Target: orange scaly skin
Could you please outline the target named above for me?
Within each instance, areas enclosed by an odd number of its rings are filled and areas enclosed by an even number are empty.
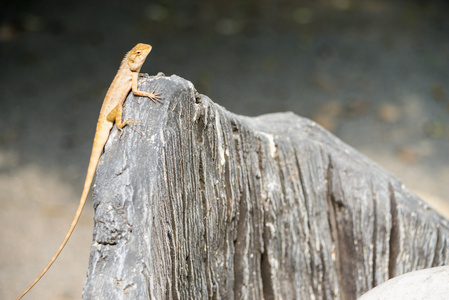
[[[92,151],[82,194],[75,216],[63,241],[48,264],[34,281],[17,299],[18,300],[22,298],[41,278],[48,270],[57,258],[70,238],[79,219],[87,198],[100,157],[114,123],[121,132],[120,137],[123,132],[123,127],[128,125],[139,131],[131,124],[136,122],[132,120],[122,121],[122,106],[130,90],[137,96],[146,97],[150,98],[154,102],[158,101],[162,103],[161,97],[157,94],[137,90],[137,83],[140,70],[145,60],[152,48],[150,45],[139,43],[125,56],[115,77],[105,97],[99,116],[93,144]]]

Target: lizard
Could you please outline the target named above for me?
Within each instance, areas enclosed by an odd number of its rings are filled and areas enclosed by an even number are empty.
[[[43,276],[53,264],[67,243],[77,224],[88,196],[97,166],[104,147],[107,141],[114,123],[121,133],[119,137],[121,137],[124,128],[127,124],[141,133],[132,123],[138,123],[133,120],[128,120],[122,121],[122,107],[125,100],[130,91],[136,96],[147,97],[156,103],[158,102],[163,103],[162,98],[159,93],[141,91],[137,89],[138,79],[140,70],[143,64],[151,50],[152,46],[147,44],[139,43],[127,53],[122,61],[118,71],[107,92],[102,105],[97,123],[92,150],[82,193],[79,204],[74,217],[68,231],[56,252],[47,265],[43,270],[30,285],[17,299],[21,299]]]

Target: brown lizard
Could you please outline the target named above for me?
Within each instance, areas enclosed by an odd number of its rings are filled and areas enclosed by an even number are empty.
[[[22,298],[42,277],[52,265],[59,255],[68,241],[79,219],[87,198],[100,157],[114,123],[121,132],[120,137],[123,132],[123,127],[128,125],[141,132],[131,124],[136,122],[133,120],[122,121],[122,106],[130,90],[137,96],[146,97],[150,98],[154,102],[158,101],[162,103],[162,98],[154,91],[151,93],[137,90],[138,77],[141,68],[145,60],[152,48],[150,45],[139,43],[126,54],[114,79],[107,92],[99,115],[89,164],[80,202],[73,220],[68,231],[56,252],[48,264],[34,281],[17,299],[18,300]]]

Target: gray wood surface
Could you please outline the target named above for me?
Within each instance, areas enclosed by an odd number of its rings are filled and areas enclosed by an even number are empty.
[[[177,76],[142,78],[141,89],[161,92],[165,100],[163,106],[130,94],[125,105],[125,119],[139,120],[138,128],[144,132],[144,137],[131,128],[126,128],[121,140],[114,127],[98,168],[94,193],[95,225],[88,274],[83,293],[83,299],[355,299],[368,290],[392,277],[410,271],[449,263],[449,223],[409,190],[394,176],[313,122],[290,113],[278,113],[252,118],[232,114],[203,95],[198,94],[191,83]]]

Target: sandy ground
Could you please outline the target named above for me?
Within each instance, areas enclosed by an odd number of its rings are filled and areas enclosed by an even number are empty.
[[[199,91],[234,113],[253,116],[269,112],[291,111],[314,120],[403,180],[406,185],[444,215],[449,216],[449,52],[449,22],[444,12],[449,8],[443,1],[370,1],[331,0],[308,2],[285,2],[281,5],[259,2],[202,3],[201,7],[184,0],[175,5],[128,1],[122,6],[115,2],[16,1],[0,7],[0,194],[0,299],[13,299],[33,280],[54,253],[69,226],[80,196],[98,112],[105,93],[124,54],[138,42],[150,43],[155,48],[141,71],[155,74],[160,71],[168,75],[177,74],[193,82]],[[89,200],[79,225],[60,259],[26,299],[80,299],[88,263],[93,224],[93,210]]]

